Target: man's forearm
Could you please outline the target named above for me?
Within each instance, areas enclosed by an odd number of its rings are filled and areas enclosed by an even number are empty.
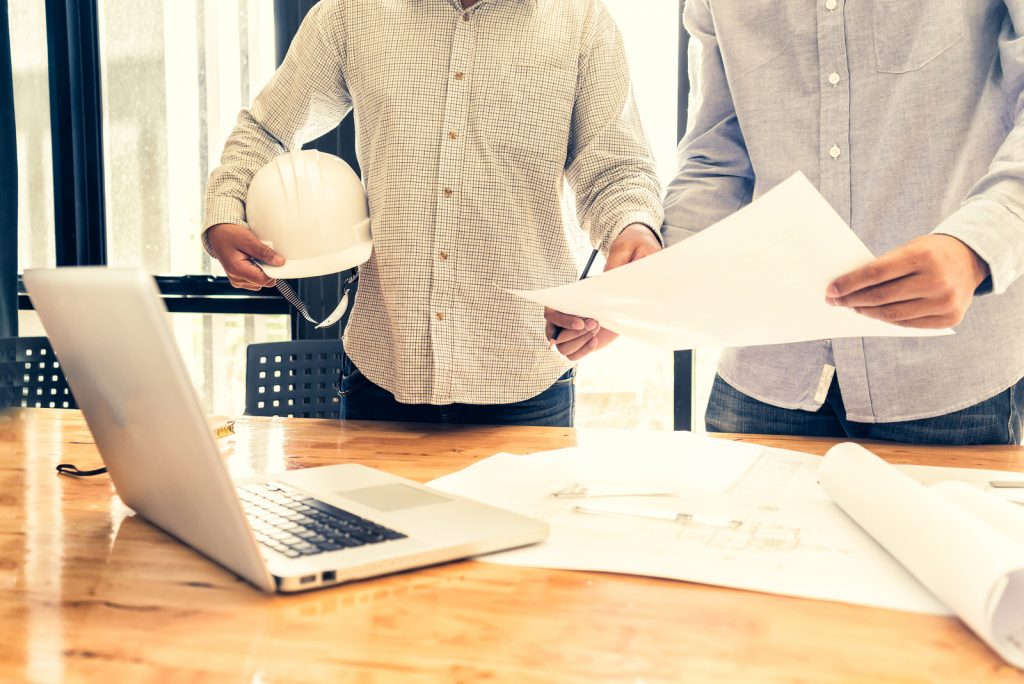
[[[212,226],[223,223],[245,224],[245,200],[249,185],[256,172],[285,149],[254,118],[249,110],[244,110],[240,113],[238,122],[227,142],[218,167],[213,171],[207,184],[205,216],[203,223],[204,246],[206,246],[205,234]]]

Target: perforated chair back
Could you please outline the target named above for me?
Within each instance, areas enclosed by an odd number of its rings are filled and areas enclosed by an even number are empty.
[[[342,365],[343,351],[341,340],[301,340],[287,342],[251,344],[247,351],[246,384],[246,415],[321,418],[340,418],[340,402],[337,392],[336,383]]]
[[[46,337],[16,337],[0,339],[0,398],[3,404],[24,407],[73,409],[77,406],[58,361]]]

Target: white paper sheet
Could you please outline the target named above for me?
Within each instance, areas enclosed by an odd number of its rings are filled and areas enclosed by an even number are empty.
[[[847,337],[890,336],[927,336],[953,333],[949,330],[924,330],[905,328],[871,319],[844,308],[825,304],[826,286],[835,278],[874,260],[872,254],[801,172],[796,174],[740,211],[679,244],[637,262],[579,282],[555,288],[512,292],[520,297],[565,312],[596,319],[609,330],[667,349],[761,345]]]
[[[516,565],[638,574],[803,597],[945,615],[949,611],[840,510],[816,483],[821,457],[674,432],[671,447],[666,438],[633,431],[630,449],[577,448],[528,456],[498,455],[431,483],[435,487],[543,519],[551,525],[550,539],[541,544],[483,557],[484,561]],[[694,513],[741,522],[734,529],[698,522],[677,522],[612,515],[591,515],[572,511],[578,505],[611,508],[627,506]],[[573,484],[676,490],[678,496],[564,499],[551,494]]]
[[[922,613],[958,616],[1007,661],[1024,668],[1024,507],[984,492],[986,481],[1021,478],[1019,473],[919,466],[890,466],[857,445],[837,445],[825,458],[681,433],[609,432],[598,444],[525,456],[499,454],[432,483],[433,487],[544,519],[551,525],[551,537],[541,544],[483,557],[484,561],[515,565],[636,574]],[[552,495],[574,485],[600,495],[571,498]],[[655,490],[672,492],[671,496],[605,496]],[[597,513],[578,512],[580,506]]]
[[[1024,487],[1014,488],[1000,488],[991,486],[991,481],[1019,481],[1024,485],[1024,474],[970,469],[966,468],[951,468],[909,465],[898,465],[898,469],[906,473],[916,481],[928,486],[946,482],[960,482],[998,498],[1024,506]]]
[[[929,489],[856,444],[841,444],[830,450],[823,461],[820,476],[822,486],[835,502],[871,536],[1007,662],[1024,669],[1024,509],[962,482],[942,482]]]

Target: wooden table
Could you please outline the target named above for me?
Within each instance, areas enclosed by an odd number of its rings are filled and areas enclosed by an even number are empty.
[[[80,480],[54,475],[56,463],[100,464],[90,435],[79,412],[29,409],[0,413],[0,681],[174,682],[179,681],[276,682],[400,681],[405,682],[701,682],[705,681],[922,682],[1024,682],[1024,674],[1008,667],[957,620],[629,576],[518,568],[467,561],[299,595],[268,597],[128,513],[105,476]],[[354,460],[423,482],[500,451],[535,452],[605,438],[594,431],[545,428],[454,428],[308,420],[242,418],[226,446],[229,467],[238,476]],[[893,462],[1024,470],[1024,447],[922,448],[886,445],[874,450]],[[736,439],[821,454],[832,444],[829,440],[731,436]]]

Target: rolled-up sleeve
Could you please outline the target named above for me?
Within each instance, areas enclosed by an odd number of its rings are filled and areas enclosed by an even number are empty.
[[[566,171],[566,177],[575,194],[581,227],[589,233],[591,241],[606,253],[614,240],[627,226],[637,223],[647,225],[657,234],[663,219],[660,184],[654,159],[649,148],[634,99],[622,38],[611,17],[599,5],[580,62],[576,99],[572,117]]]
[[[674,244],[726,217],[750,201],[754,184],[754,174],[740,128],[726,76],[710,8],[706,0],[691,0],[685,4],[684,25],[690,36],[689,52],[690,80],[693,88],[688,129],[678,148],[679,171],[668,187],[665,202],[664,240],[668,244]]]
[[[237,123],[225,145],[220,164],[211,174],[206,190],[206,211],[203,226],[204,246],[206,230],[220,223],[245,224],[245,198],[251,181],[256,172],[277,155],[293,150],[334,128],[351,109],[351,99],[348,93],[343,70],[342,6],[340,2],[321,2],[310,10],[293,40],[284,61],[266,86],[254,100],[251,107],[240,112]]]
[[[991,276],[991,292],[1001,294],[1024,273],[1024,38],[1020,34],[1020,27],[1024,26],[1024,0],[1008,0],[1006,4],[1009,11],[998,44],[1004,94],[1010,104],[1014,123],[1005,140],[998,150],[986,174],[977,182],[960,208],[941,223],[933,232],[956,237],[977,253],[989,265]]]

